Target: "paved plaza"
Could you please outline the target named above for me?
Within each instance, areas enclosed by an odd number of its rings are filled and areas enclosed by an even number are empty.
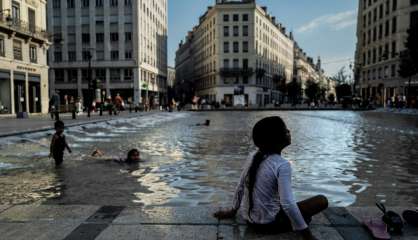
[[[0,235],[3,240],[15,240],[34,239],[38,240],[71,239],[97,240],[118,239],[145,239],[150,240],[175,239],[230,240],[246,239],[250,240],[291,239],[301,239],[294,233],[275,235],[264,235],[255,233],[240,219],[235,220],[219,221],[211,216],[216,207],[181,207],[177,208],[163,207],[150,207],[144,208],[136,207],[78,205],[24,205],[6,206],[2,205],[0,209]],[[369,217],[376,217],[380,215],[376,208],[351,207],[353,208],[330,208],[326,212],[315,217],[311,225],[314,235],[319,239],[335,240],[350,239],[357,240],[372,239],[361,223],[362,219]],[[393,236],[393,239],[418,239],[418,229],[406,226],[403,236]],[[390,208],[399,211],[404,208]]]

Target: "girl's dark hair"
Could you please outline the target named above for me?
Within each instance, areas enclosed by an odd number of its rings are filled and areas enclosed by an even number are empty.
[[[132,156],[136,153],[139,153],[139,150],[135,149],[132,149],[128,152],[127,157],[127,161],[131,161]]]
[[[246,178],[246,182],[249,193],[249,205],[248,214],[251,219],[251,212],[253,208],[253,195],[254,187],[256,182],[256,178],[258,170],[261,164],[269,155],[274,154],[279,154],[284,146],[285,148],[286,140],[287,128],[285,123],[280,117],[276,116],[277,117],[271,117],[265,118],[256,123],[256,125],[254,126],[252,135],[254,143],[258,148],[258,152],[254,155],[252,163],[250,167]]]

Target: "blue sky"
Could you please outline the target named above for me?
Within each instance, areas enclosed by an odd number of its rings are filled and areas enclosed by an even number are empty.
[[[267,6],[270,13],[274,16],[290,30],[294,32],[295,38],[301,47],[311,56],[315,58],[321,56],[324,68],[327,74],[331,76],[335,74],[341,66],[345,66],[348,68],[350,61],[353,61],[356,39],[357,0],[257,0],[259,5]],[[177,50],[178,44],[186,35],[187,31],[191,30],[193,26],[197,24],[199,16],[203,14],[208,6],[214,4],[215,0],[168,0],[169,7],[168,8],[169,13],[168,60],[170,66],[174,66],[175,51]]]

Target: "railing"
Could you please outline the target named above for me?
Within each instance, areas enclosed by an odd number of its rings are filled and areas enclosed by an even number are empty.
[[[18,19],[13,19],[10,15],[6,14],[0,14],[0,25],[7,28],[20,33],[37,39],[48,40],[49,40],[49,36],[48,32],[44,29],[42,29],[25,21]]]
[[[220,74],[223,76],[250,76],[254,73],[252,68],[221,68],[220,70]]]

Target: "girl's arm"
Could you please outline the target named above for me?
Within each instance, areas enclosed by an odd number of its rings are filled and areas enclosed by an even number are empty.
[[[244,193],[245,186],[245,182],[248,172],[249,168],[251,165],[253,158],[254,154],[251,154],[246,163],[243,171],[241,174],[239,182],[236,188],[233,200],[233,206],[231,209],[224,211],[219,211],[214,214],[215,218],[222,219],[233,218],[239,210]]]
[[[67,140],[66,142],[66,137],[64,136],[65,145],[66,149],[70,152],[68,153],[72,153],[72,151],[68,144]]]
[[[294,198],[293,192],[291,186],[291,166],[289,162],[287,162],[280,166],[278,173],[278,180],[280,200],[281,206],[283,210],[289,218],[291,222],[293,229],[296,231],[307,232],[305,231],[309,230],[307,225],[300,211]]]
[[[51,141],[50,148],[50,152],[49,157],[52,157],[53,150],[54,148],[56,135],[54,134]]]

